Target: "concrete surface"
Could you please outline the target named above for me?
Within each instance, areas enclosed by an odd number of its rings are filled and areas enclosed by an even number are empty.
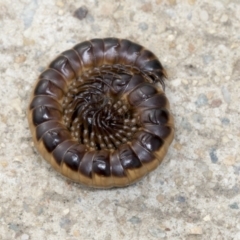
[[[6,240],[13,239],[27,240],[40,239],[58,240],[95,239],[111,240],[120,239],[142,240],[149,239],[192,240],[197,239],[240,240],[240,120],[240,4],[239,0],[185,0],[119,1],[35,0],[0,0],[0,7],[0,179],[0,239]],[[31,90],[39,74],[58,53],[71,47],[79,42],[96,37],[109,37],[109,36],[129,39],[138,42],[153,51],[159,57],[169,74],[166,90],[175,119],[176,129],[175,139],[162,165],[141,181],[134,185],[124,189],[100,190],[88,189],[68,181],[53,170],[36,151],[33,145],[27,122],[26,112]],[[74,15],[74,11],[82,6],[81,11]]]

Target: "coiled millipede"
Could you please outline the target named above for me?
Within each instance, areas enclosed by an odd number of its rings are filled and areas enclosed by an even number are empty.
[[[126,186],[135,182],[154,169],[161,163],[174,136],[174,127],[173,118],[169,111],[169,103],[164,93],[164,79],[166,75],[161,63],[153,53],[141,46],[126,39],[107,38],[103,39],[94,39],[80,43],[69,50],[62,52],[56,59],[52,61],[47,69],[41,73],[34,89],[28,109],[28,119],[35,146],[44,158],[60,173],[74,181],[93,187],[106,188]]]

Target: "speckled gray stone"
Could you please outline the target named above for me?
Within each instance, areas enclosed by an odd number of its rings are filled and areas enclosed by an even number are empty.
[[[4,0],[0,2],[0,84],[0,172],[0,239],[33,240],[37,239],[60,240],[95,239],[116,240],[147,240],[164,239],[179,240],[240,239],[240,225],[239,221],[240,209],[240,131],[239,118],[240,88],[240,36],[239,32],[240,12],[240,5],[238,0],[188,0],[184,1],[174,0],[127,1],[23,0],[19,1]],[[176,129],[174,140],[161,166],[139,182],[126,188],[106,190],[90,189],[69,181],[54,171],[50,165],[42,159],[34,147],[27,122],[26,111],[32,89],[38,76],[59,53],[70,48],[79,42],[96,37],[113,37],[126,38],[139,43],[151,50],[159,57],[169,76],[166,82],[166,91],[174,117]],[[73,16],[74,11],[82,6],[86,6],[88,13],[82,15],[81,20]]]

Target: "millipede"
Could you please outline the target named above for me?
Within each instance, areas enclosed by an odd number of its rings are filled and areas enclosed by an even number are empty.
[[[27,114],[34,144],[41,155],[46,160],[59,172],[66,177],[74,181],[90,187],[103,188],[122,187],[130,185],[158,167],[166,154],[174,136],[174,123],[168,100],[164,92],[166,72],[159,60],[153,53],[142,46],[127,39],[105,38],[103,39],[93,39],[77,44],[72,49],[62,52],[40,75],[33,90]]]

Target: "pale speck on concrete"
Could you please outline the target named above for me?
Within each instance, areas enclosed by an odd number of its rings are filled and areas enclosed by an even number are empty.
[[[226,85],[224,85],[224,87],[223,85],[221,89],[223,96],[223,97],[226,103],[230,103],[231,99],[231,96],[229,91]]]
[[[213,57],[210,55],[203,55],[203,62],[207,65],[211,63],[213,61]]]
[[[21,236],[21,240],[28,240],[29,239],[29,235],[28,234],[24,234]]]
[[[67,215],[68,214],[70,210],[68,209],[64,209],[63,214],[63,215]]]
[[[206,215],[203,219],[205,221],[210,221],[211,219],[210,215]]]
[[[24,24],[25,28],[29,28],[31,25],[33,20],[38,7],[38,1],[36,0],[31,0],[30,3],[26,4],[26,8],[25,6],[22,13],[22,17]]]
[[[228,20],[228,16],[225,14],[223,14],[220,20],[222,23],[226,23]]]
[[[195,226],[189,229],[189,234],[196,235],[202,235],[203,233],[202,228],[198,226]]]

